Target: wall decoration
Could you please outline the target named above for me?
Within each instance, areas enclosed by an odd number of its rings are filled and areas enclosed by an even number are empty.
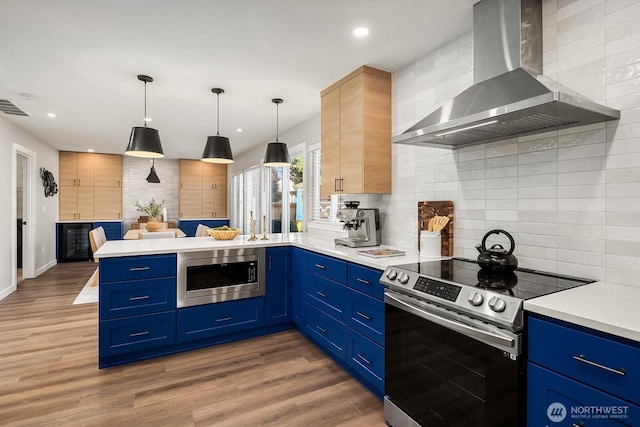
[[[44,168],[40,168],[40,175],[43,181],[44,191],[45,197],[53,196],[58,193],[58,187],[55,181],[55,179],[52,173]]]

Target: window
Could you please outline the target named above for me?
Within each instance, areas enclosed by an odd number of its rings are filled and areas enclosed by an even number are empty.
[[[310,219],[316,221],[325,221],[336,222],[336,213],[338,209],[342,204],[345,198],[344,195],[321,196],[321,150],[319,144],[309,149],[309,160],[310,176],[309,180],[311,183],[309,186],[308,195],[311,201],[311,212]]]
[[[232,227],[242,229],[242,234],[250,234],[250,222],[252,215],[256,222],[256,234],[262,233],[262,216],[263,208],[262,204],[261,171],[260,166],[256,166],[250,169],[233,176],[232,181],[232,196],[233,198],[231,208],[232,212],[230,220]]]
[[[278,167],[268,169],[268,181],[269,185],[271,230],[272,233],[280,233],[287,230],[282,224],[287,224],[289,232],[297,232],[303,230],[303,172],[304,158],[302,149],[297,150],[293,149],[290,152],[292,160],[291,166],[287,167]]]

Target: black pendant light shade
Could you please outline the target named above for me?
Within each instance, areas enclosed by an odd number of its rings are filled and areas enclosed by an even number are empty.
[[[276,140],[268,144],[267,147],[264,160],[264,166],[271,167],[276,167],[289,166],[291,162],[286,143],[279,142],[278,137],[278,108],[279,104],[283,103],[283,100],[279,98],[275,98],[271,101],[276,104],[277,111],[276,130]]]
[[[160,180],[155,170],[155,159],[153,159],[153,162],[151,167],[150,172],[146,179],[147,182],[152,183],[160,183]]]
[[[145,85],[144,108],[144,117],[145,119],[143,127],[133,127],[130,136],[128,145],[124,154],[137,157],[152,158],[162,158],[164,155],[158,131],[155,129],[147,127],[146,94],[146,87],[147,83],[153,82],[153,78],[145,75],[138,75],[138,80],[142,81]]]
[[[210,90],[217,95],[217,134],[214,136],[208,136],[201,160],[210,163],[227,164],[235,162],[234,161],[230,145],[229,138],[219,135],[219,95],[225,92],[224,90],[219,88],[214,88]]]

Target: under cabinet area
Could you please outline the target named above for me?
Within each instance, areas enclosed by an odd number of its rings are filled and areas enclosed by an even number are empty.
[[[200,218],[222,218],[227,217],[227,165],[203,162],[199,160],[179,159],[179,219]]]
[[[351,194],[362,193],[391,193],[391,74],[385,71],[363,66],[321,92],[321,113],[322,181],[321,190],[323,196],[339,193]]]

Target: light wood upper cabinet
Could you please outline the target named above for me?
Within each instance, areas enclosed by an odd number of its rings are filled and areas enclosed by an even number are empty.
[[[89,187],[94,186],[94,153],[63,152],[59,152],[60,186],[84,186]]]
[[[322,142],[321,146],[322,164],[322,195],[341,193],[351,194],[368,193],[391,193],[391,73],[367,67],[361,67],[323,91],[321,95],[321,124]]]
[[[203,166],[205,162],[194,160],[180,159],[179,162],[180,184],[180,189],[194,189],[201,190],[203,183]]]
[[[95,187],[94,202],[95,211],[94,218],[98,220],[121,219],[122,217],[122,192],[120,187]]]
[[[94,155],[94,183],[95,187],[103,187],[118,188],[122,186],[122,167],[123,161],[122,156],[118,155],[100,154]]]
[[[197,160],[182,159],[179,161],[180,171],[179,217],[183,219],[194,218],[222,218],[227,216],[227,165],[208,163]]]

